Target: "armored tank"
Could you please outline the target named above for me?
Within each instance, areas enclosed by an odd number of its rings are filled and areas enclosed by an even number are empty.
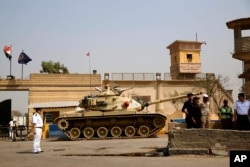
[[[56,118],[55,122],[57,122],[59,128],[68,138],[72,140],[85,139],[93,139],[116,138],[145,138],[154,135],[164,127],[166,120],[166,116],[158,113],[149,113],[141,112],[144,108],[150,105],[178,99],[186,97],[187,96],[179,96],[174,98],[157,100],[150,102],[146,102],[142,100],[137,97],[127,97],[120,95],[125,91],[129,89],[120,90],[116,87],[106,87],[105,89],[99,88],[95,88],[100,92],[99,95],[89,95],[84,97],[80,102],[79,107],[83,109],[80,112],[72,114],[66,114]]]

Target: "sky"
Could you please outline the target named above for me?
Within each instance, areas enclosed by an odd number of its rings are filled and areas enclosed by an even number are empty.
[[[22,77],[21,66],[18,61],[19,54],[23,51],[33,60],[23,67],[23,78],[28,80],[31,73],[39,73],[41,69],[41,62],[50,60],[54,62],[59,62],[68,68],[70,73],[89,73],[89,68],[97,70],[98,74],[111,73],[120,73],[124,72],[133,73],[155,73],[159,72],[163,74],[170,72],[170,59],[169,50],[165,48],[176,40],[196,40],[196,33],[198,41],[207,43],[201,46],[201,53],[202,73],[212,73],[230,78],[227,89],[234,89],[234,94],[237,94],[242,84],[242,80],[238,79],[238,75],[242,73],[242,62],[231,57],[234,50],[234,39],[233,30],[227,28],[226,22],[236,19],[250,17],[250,0],[220,0],[216,1],[206,0],[104,0],[18,0],[1,1],[0,12],[0,47],[7,45],[12,45],[12,73],[17,79]],[[28,100],[28,92],[0,92],[0,101],[10,98],[12,99],[12,110],[18,110],[22,112],[27,112]],[[10,72],[10,66],[9,61],[4,54],[0,52],[0,78],[4,79]],[[250,31],[244,31],[243,35],[250,36]],[[88,51],[90,54],[90,67],[88,57],[85,55]]]

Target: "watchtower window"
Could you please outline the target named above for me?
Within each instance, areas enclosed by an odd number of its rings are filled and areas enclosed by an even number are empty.
[[[187,57],[187,61],[190,62],[192,61],[192,54],[188,54],[186,55]]]

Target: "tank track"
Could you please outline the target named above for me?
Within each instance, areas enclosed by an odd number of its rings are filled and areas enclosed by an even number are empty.
[[[58,128],[71,140],[84,140],[89,139],[93,140],[102,139],[111,139],[140,138],[144,138],[151,137],[155,135],[165,126],[166,118],[164,115],[155,113],[156,114],[137,114],[119,115],[101,116],[79,117],[61,117],[57,118]]]

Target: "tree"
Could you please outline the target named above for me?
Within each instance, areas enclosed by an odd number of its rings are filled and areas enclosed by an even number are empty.
[[[14,110],[11,112],[12,117],[15,116],[22,116],[22,113],[20,111]]]
[[[225,98],[233,102],[232,96],[226,88],[228,85],[229,78],[228,77],[224,77],[220,75],[217,77],[216,78],[214,74],[209,74],[209,72],[205,78],[199,78],[195,80],[192,81],[193,89],[191,92],[200,92],[208,94],[211,100],[212,104],[212,113],[214,113],[214,115],[222,103],[223,99],[225,99]],[[175,101],[173,101],[173,105],[174,104],[176,109],[178,109],[178,105],[181,104],[183,104],[186,99],[185,98],[183,99],[179,99]],[[182,95],[185,95],[190,92],[179,93],[177,90],[172,94],[169,94],[170,97],[174,97]]]
[[[216,105],[217,109],[220,106],[224,98],[226,98],[230,100],[231,101],[233,101],[232,97],[228,92],[226,88],[228,85],[229,78],[228,77],[224,77],[220,75],[217,77],[216,78],[213,74],[212,76],[207,76],[206,78],[202,79],[199,81],[197,86],[198,86],[205,89],[207,94],[211,97]]]
[[[68,74],[69,72],[67,68],[67,66],[66,68],[63,64],[59,64],[61,63],[59,62],[54,63],[53,61],[42,61],[41,65],[42,67],[41,73],[42,72],[56,74],[62,73],[64,74]]]

